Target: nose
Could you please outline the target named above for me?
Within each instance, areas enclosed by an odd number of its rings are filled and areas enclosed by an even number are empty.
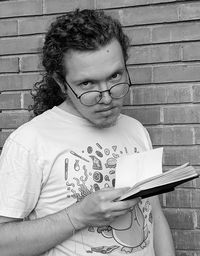
[[[106,104],[110,104],[112,100],[112,96],[111,98],[110,93],[108,90],[102,92],[102,97],[100,103]]]
[[[110,96],[109,87],[106,81],[102,82],[100,86],[101,95],[102,99],[101,97],[100,103],[106,104],[110,104],[112,100],[112,97]]]

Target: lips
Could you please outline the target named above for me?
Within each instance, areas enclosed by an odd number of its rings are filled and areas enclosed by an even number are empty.
[[[96,111],[96,112],[101,113],[102,112],[106,112],[114,109],[114,107],[108,107],[106,108],[102,108]]]
[[[100,118],[110,118],[116,116],[117,113],[116,108],[117,107],[112,107],[108,108],[103,108],[99,109],[96,113]]]

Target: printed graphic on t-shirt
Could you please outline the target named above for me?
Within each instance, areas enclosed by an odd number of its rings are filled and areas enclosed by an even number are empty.
[[[104,148],[99,142],[94,145],[90,145],[85,149],[77,151],[70,151],[65,158],[65,169],[64,174],[67,191],[67,196],[73,198],[78,202],[91,193],[103,188],[115,187],[115,170],[118,157],[129,153],[127,147],[120,148],[116,145],[112,145],[109,149],[108,147]],[[110,254],[117,251],[123,254],[128,254],[143,250],[144,248],[148,247],[150,240],[150,235],[152,223],[152,217],[151,206],[148,200],[141,200],[126,214],[119,217],[112,223],[108,226],[98,227],[89,227],[87,231],[88,235],[84,242],[85,251],[89,254],[93,253],[104,254]],[[88,237],[94,237],[94,233],[101,243],[97,245],[96,239],[94,244],[92,244],[93,240]],[[138,154],[138,149],[135,147],[133,151]]]

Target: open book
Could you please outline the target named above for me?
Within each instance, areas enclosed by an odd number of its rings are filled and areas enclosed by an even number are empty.
[[[158,148],[140,153],[125,156],[118,159],[116,171],[116,187],[120,187],[127,186],[131,187],[124,195],[119,198],[119,200],[125,200],[137,197],[143,198],[171,191],[177,186],[185,182],[193,179],[199,177],[199,175],[192,166],[187,163],[180,166],[172,169],[162,174],[162,148]]]

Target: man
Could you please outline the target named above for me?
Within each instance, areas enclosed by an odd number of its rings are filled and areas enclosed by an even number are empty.
[[[100,255],[104,254],[117,255],[173,256],[174,252],[172,239],[167,222],[163,214],[157,197],[121,201],[117,200],[128,188],[115,189],[115,170],[117,158],[126,154],[150,150],[151,144],[147,132],[139,122],[132,118],[120,114],[124,98],[128,92],[131,83],[126,65],[129,42],[127,37],[123,32],[119,22],[106,15],[101,11],[93,10],[76,10],[58,18],[52,25],[46,36],[43,51],[43,62],[46,72],[42,81],[38,82],[33,93],[34,103],[32,109],[37,116],[13,132],[4,145],[0,162],[0,256],[35,255],[50,255],[54,256],[71,255]]]

